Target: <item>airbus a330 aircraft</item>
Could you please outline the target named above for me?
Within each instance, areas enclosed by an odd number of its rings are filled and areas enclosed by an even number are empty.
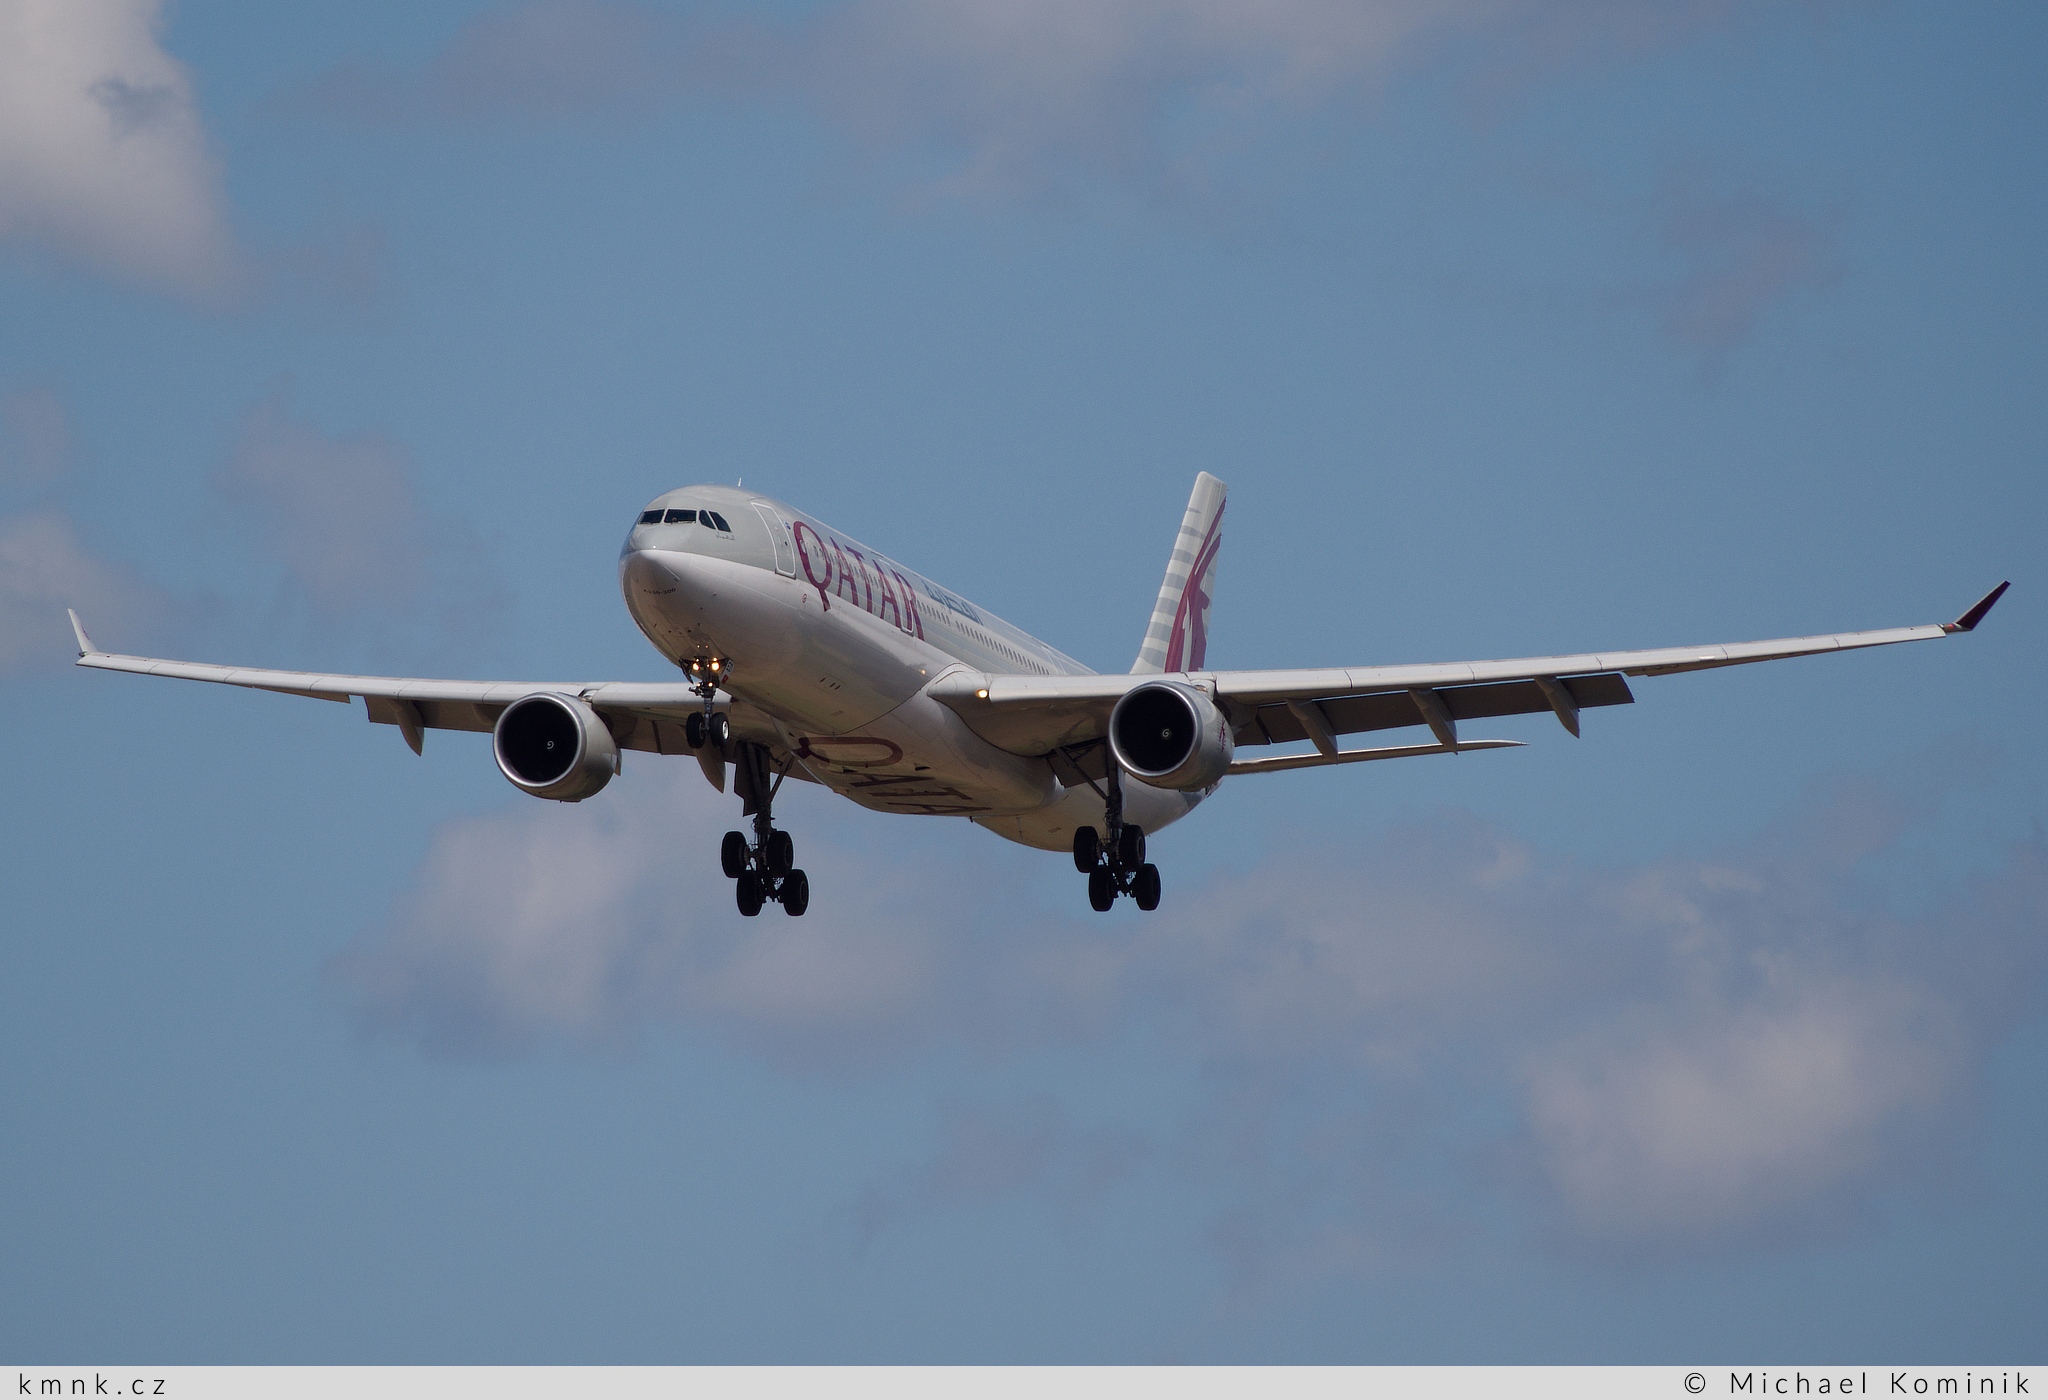
[[[720,855],[743,915],[755,916],[769,900],[800,916],[809,904],[809,883],[771,812],[783,779],[815,781],[877,812],[964,816],[1011,841],[1072,854],[1098,912],[1126,894],[1147,911],[1161,900],[1160,872],[1146,858],[1147,837],[1188,814],[1229,775],[1513,747],[1516,741],[1459,737],[1462,721],[1549,710],[1576,737],[1582,709],[1633,702],[1627,679],[1925,639],[1972,630],[2007,588],[2003,582],[1953,623],[1771,641],[1465,663],[1253,671],[1206,670],[1207,639],[1226,486],[1208,473],[1198,475],[1144,640],[1130,674],[1103,676],[810,515],[737,488],[702,485],[669,492],[650,503],[631,527],[618,562],[624,599],[642,633],[689,681],[561,683],[446,681],[247,669],[100,653],[72,613],[82,666],[236,685],[337,701],[363,696],[371,722],[396,726],[417,754],[427,728],[488,731],[503,776],[532,796],[573,803],[598,793],[621,769],[621,750],[692,756],[721,793],[731,778],[754,833],[728,832]],[[1339,735],[1426,728],[1429,741],[1344,750]],[[1246,758],[1241,750],[1305,742],[1310,751]]]

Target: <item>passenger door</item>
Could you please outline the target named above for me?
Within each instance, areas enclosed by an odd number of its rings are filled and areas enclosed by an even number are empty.
[[[791,577],[796,576],[796,559],[789,526],[769,504],[757,500],[752,504],[765,523],[773,546],[776,572]]]

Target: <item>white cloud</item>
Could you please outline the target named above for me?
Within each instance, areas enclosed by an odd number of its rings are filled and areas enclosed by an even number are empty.
[[[252,527],[258,549],[283,570],[285,605],[323,630],[364,622],[394,633],[423,627],[436,642],[455,640],[485,624],[500,604],[495,577],[480,558],[475,539],[460,522],[436,518],[420,502],[410,455],[403,444],[384,434],[329,435],[294,416],[281,392],[253,408],[215,485]]]
[[[1840,216],[1834,213],[1812,214],[1769,192],[1736,186],[1693,164],[1674,167],[1651,202],[1650,238],[1678,268],[1677,274],[1641,297],[1665,334],[1679,347],[1700,355],[1708,366],[1748,337],[1766,311],[1796,294],[1826,289],[1840,279]]]
[[[47,510],[0,519],[0,674],[10,674],[36,667],[52,667],[74,659],[76,650],[65,608],[75,608],[103,637],[118,636],[141,617],[156,612],[161,604],[154,590],[88,552],[72,519],[58,510]]]
[[[179,292],[207,294],[229,281],[234,256],[220,201],[218,174],[207,148],[187,72],[157,41],[160,0],[0,0],[0,237],[29,243],[67,260]]]
[[[1669,43],[1759,6],[1736,0],[1685,0],[1652,7],[1601,0],[1088,0],[837,0],[780,23],[709,8],[675,9],[621,0],[526,0],[476,14],[424,68],[409,71],[360,62],[342,67],[302,95],[302,106],[364,120],[549,118],[650,113],[682,101],[724,96],[796,98],[877,150],[914,152],[939,163],[942,187],[964,195],[1032,195],[1098,181],[1164,187],[1203,183],[1211,159],[1239,148],[1268,114],[1306,113],[1372,94],[1391,73],[1454,51],[1495,82],[1590,55],[1615,56]]]
[[[264,402],[249,414],[218,486],[254,516],[263,547],[277,558],[317,612],[332,618],[377,607],[396,607],[420,596],[426,587],[430,529],[414,492],[409,457],[398,442],[377,434],[333,438],[292,417],[281,395]]]
[[[704,55],[713,32],[670,11],[613,0],[529,0],[480,12],[465,22],[421,71],[408,72],[361,60],[343,65],[298,95],[293,104],[306,110],[376,123],[421,120],[572,118],[591,115],[644,114],[718,81],[718,65]]]
[[[1503,1152],[1567,1239],[1626,1250],[1755,1238],[1762,1231],[1835,1220],[1909,1168],[1921,1147],[1969,1103],[1985,1057],[2039,1001],[2048,888],[2041,852],[2027,849],[1981,888],[1913,920],[1876,910],[1855,884],[1857,862],[1892,849],[1905,818],[1865,795],[1814,805],[1791,829],[1718,861],[1669,861],[1634,871],[1593,870],[1552,859],[1466,818],[1421,824],[1348,849],[1173,888],[1160,914],[1104,933],[1099,921],[1036,908],[1014,861],[980,860],[949,831],[905,829],[891,848],[849,849],[830,815],[795,821],[816,901],[805,919],[740,920],[710,855],[732,813],[682,765],[633,756],[625,781],[580,808],[535,804],[444,828],[401,907],[340,964],[367,1021],[457,1054],[556,1042],[614,1044],[662,1021],[696,1023],[798,1070],[844,1073],[966,1046],[988,1054],[1146,1023],[1187,1044],[1223,1093],[1184,1143],[1223,1142],[1242,1195],[1217,1228],[1248,1271],[1350,1266],[1417,1232],[1460,1228],[1453,1217],[1376,1201],[1388,1181],[1417,1177],[1388,1154],[1477,1161]],[[1516,1127],[1479,1143],[1449,1103],[1504,1104]],[[911,1181],[868,1202],[885,1217],[940,1188]],[[1398,1147],[1378,1124],[1392,1104],[1405,1120]],[[1273,1200],[1317,1203],[1278,1221]],[[1304,1184],[1301,1159],[1333,1164]],[[1246,1157],[1242,1143],[1269,1138],[1272,1151]],[[957,878],[928,878],[942,859]]]
[[[0,389],[0,484],[32,487],[45,484],[62,475],[70,467],[75,447],[68,416],[54,391],[41,385]]]
[[[410,68],[356,60],[296,94],[298,109],[370,123],[637,120],[712,100],[796,104],[845,136],[885,183],[912,194],[1002,205],[1018,200],[1059,203],[1130,195],[1238,227],[1267,194],[1309,169],[1326,182],[1332,133],[1368,122],[1389,83],[1419,73],[1446,80],[1489,120],[1543,78],[1590,64],[1625,62],[1750,20],[1824,8],[1826,0],[1786,7],[1734,0],[1260,0],[827,0],[776,22],[720,4],[664,6],[632,0],[520,0],[475,12],[426,63]],[[1777,306],[1839,278],[1840,216],[1737,183],[1695,163],[1673,165],[1655,191],[1631,201],[1596,200],[1603,222],[1634,229],[1654,268],[1589,294],[1594,305],[1644,317],[1709,375]],[[1559,181],[1554,169],[1532,180],[1545,199],[1581,203],[1605,182],[1586,172]],[[1607,261],[1629,262],[1625,238]],[[1583,290],[1567,297],[1575,313],[1585,310]]]
[[[1866,981],[1844,974],[1763,1003],[1738,1001],[1708,1005],[1677,1026],[1643,1008],[1630,1024],[1584,1045],[1539,1053],[1530,1074],[1530,1126],[1541,1167],[1573,1225],[1595,1239],[1627,1243],[1643,1236],[1711,1237],[1729,1230],[1751,1231],[1798,1220],[1836,1185],[1883,1171],[1894,1131],[1940,1117],[1944,1105],[1966,1082],[1968,1044],[1955,1023],[1963,1007],[1910,982]]]
[[[1144,181],[1169,172],[1211,119],[1235,127],[1268,108],[1313,106],[1375,82],[1406,49],[1498,17],[1515,6],[1479,0],[1426,0],[1365,6],[1345,0],[1280,0],[1253,6],[1222,0],[1055,0],[1025,7],[992,0],[866,0],[826,11],[802,60],[802,80],[830,114],[871,141],[925,143],[956,153],[955,188],[998,193],[1025,192],[1060,182],[1071,170]]]
[[[741,924],[714,858],[719,836],[736,821],[736,804],[705,787],[692,765],[634,754],[625,759],[629,776],[583,804],[527,806],[443,828],[391,926],[344,961],[372,1022],[402,1027],[431,1046],[456,1051],[511,1047],[550,1037],[602,1043],[630,1035],[650,1020],[686,1017],[707,1020],[784,1060],[830,1059],[927,1037],[943,1010],[939,984],[949,952],[944,930],[967,922],[967,907],[894,862],[865,867],[833,842],[806,842],[801,855],[815,882],[837,892],[801,920],[789,920],[772,906],[758,923]]]

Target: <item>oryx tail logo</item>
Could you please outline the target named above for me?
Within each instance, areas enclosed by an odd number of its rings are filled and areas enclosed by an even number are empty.
[[[1222,512],[1219,508],[1198,551],[1173,617],[1163,668],[1168,673],[1199,670],[1205,665],[1209,614],[1213,593],[1215,565],[1219,548]]]

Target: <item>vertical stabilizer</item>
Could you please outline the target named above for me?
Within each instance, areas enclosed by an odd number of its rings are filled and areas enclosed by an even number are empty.
[[[1202,669],[1206,663],[1206,647],[1221,525],[1227,489],[1222,481],[1205,472],[1198,474],[1133,673],[1185,672]]]

